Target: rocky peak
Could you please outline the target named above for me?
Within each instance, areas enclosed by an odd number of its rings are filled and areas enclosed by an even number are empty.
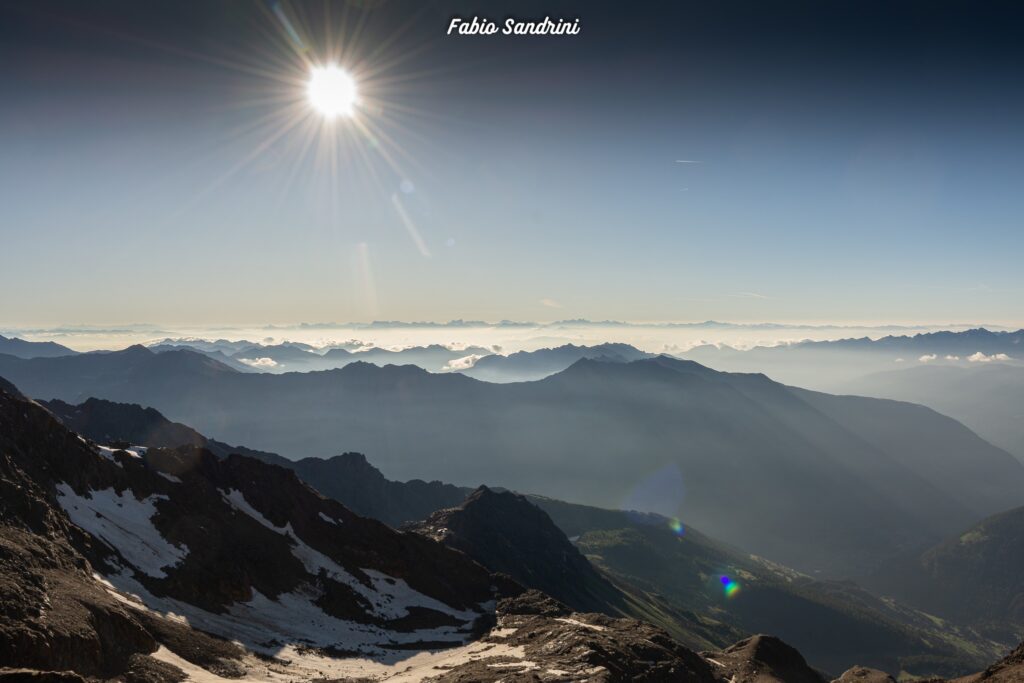
[[[799,652],[776,637],[765,635],[756,635],[741,641],[717,653],[704,653],[706,658],[721,669],[726,678],[739,682],[750,681],[760,683],[825,683],[827,679],[822,674],[810,667]]]
[[[544,511],[522,496],[511,492],[500,492],[481,486],[470,494],[460,506],[437,511],[422,523],[410,525],[411,529],[465,553],[493,571],[506,574],[525,586],[543,591],[576,609],[614,613],[625,598],[619,590],[597,572]]]

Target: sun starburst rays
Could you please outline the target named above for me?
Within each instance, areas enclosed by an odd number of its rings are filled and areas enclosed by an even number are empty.
[[[331,233],[332,243],[343,249],[362,243],[361,281],[355,289],[374,301],[367,310],[378,308],[372,288],[371,235],[366,232],[358,207],[372,206],[371,211],[390,215],[389,224],[376,227],[403,235],[413,252],[426,259],[431,258],[431,227],[419,213],[426,196],[418,193],[414,202],[403,187],[417,187],[410,180],[430,175],[421,158],[442,151],[424,127],[451,120],[451,115],[410,105],[426,83],[445,75],[434,68],[408,68],[424,47],[398,40],[412,22],[383,37],[377,32],[367,41],[369,9],[348,7],[339,13],[325,3],[323,14],[305,15],[310,7],[279,1],[268,3],[255,18],[263,49],[244,50],[221,44],[211,49],[209,54],[188,54],[189,58],[204,61],[229,76],[221,106],[215,106],[210,114],[222,123],[217,143],[196,149],[191,162],[193,177],[209,174],[209,178],[160,219],[171,225],[240,182],[253,180],[269,187],[270,210],[306,206]],[[216,173],[208,170],[225,158],[233,159]],[[327,87],[321,91],[318,79],[326,77]]]

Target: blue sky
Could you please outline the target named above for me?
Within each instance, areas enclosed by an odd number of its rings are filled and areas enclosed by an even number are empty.
[[[0,39],[0,184],[3,194],[0,321],[6,324],[294,322],[304,320],[565,319],[1022,323],[1021,229],[1024,133],[1018,47],[1011,41],[1016,14],[1003,5],[963,23],[967,4],[860,3],[826,11],[786,2],[767,10],[745,2],[719,11],[699,4],[642,8],[628,18],[590,3],[561,5],[546,12],[581,18],[581,37],[520,40],[445,38],[448,16],[489,6],[386,3],[367,13],[365,36],[347,56],[374,104],[356,114],[379,135],[377,148],[350,121],[336,121],[335,139],[286,134],[257,155],[253,152],[288,121],[283,102],[293,92],[278,79],[304,80],[273,17],[258,3],[154,3],[144,10],[103,2],[85,12],[72,3],[5,6]],[[307,38],[314,59],[326,53],[324,36],[352,33],[353,19],[325,20],[313,4],[283,5]],[[319,162],[335,149],[336,168]],[[370,58],[389,35],[394,44]],[[279,123],[252,128],[266,116]]]

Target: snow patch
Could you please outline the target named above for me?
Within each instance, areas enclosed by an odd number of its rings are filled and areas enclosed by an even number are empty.
[[[127,453],[130,457],[139,458],[148,450],[146,447],[136,446],[125,449],[119,449],[106,446],[92,444],[87,441],[83,437],[79,436],[82,441],[94,449],[95,452],[103,458],[112,462],[119,467],[123,467],[122,463],[114,456],[114,452],[121,451]]]
[[[495,628],[490,631],[488,635],[492,638],[506,638],[518,632],[519,628],[502,627],[504,628]]]
[[[99,445],[96,445],[97,452],[103,457],[110,460],[116,461],[113,454],[118,451],[122,451],[134,458],[140,458],[142,453],[148,450],[144,447],[134,446],[130,448],[122,449]]]
[[[334,519],[322,512],[317,513],[321,519],[331,524],[336,525],[341,524],[340,520]]]
[[[370,625],[346,621],[326,613],[314,603],[320,593],[309,584],[273,600],[254,590],[252,600],[230,604],[223,613],[216,614],[173,598],[156,597],[135,580],[129,572],[123,570],[107,579],[96,578],[113,596],[130,607],[158,614],[173,621],[232,640],[251,650],[291,660],[313,657],[336,668],[345,667],[334,673],[354,674],[384,663],[396,664],[401,658],[418,657],[408,647],[417,643],[449,642],[457,649],[464,645],[470,634],[450,626],[407,632],[393,631]],[[307,647],[320,648],[335,647],[341,650],[360,652],[353,658],[340,659],[307,651]],[[503,652],[513,650],[503,645],[489,645]],[[471,646],[481,650],[481,642]]]
[[[328,556],[305,543],[293,529],[290,522],[282,527],[276,526],[248,503],[241,491],[233,489],[222,495],[225,501],[241,512],[248,515],[267,528],[279,534],[286,536],[293,542],[292,553],[304,566],[309,573],[316,576],[322,571],[330,578],[349,587],[368,601],[374,614],[384,619],[398,619],[409,615],[409,607],[421,607],[431,609],[465,621],[473,621],[480,613],[473,610],[459,610],[412,589],[405,581],[372,569],[362,569],[372,582],[370,588]]]
[[[123,465],[113,455],[114,449],[102,446],[95,446],[96,452],[99,455],[103,458],[110,461],[117,466],[123,469]]]
[[[155,503],[159,500],[165,500],[167,496],[153,495],[139,501],[128,489],[121,495],[112,488],[88,492],[87,497],[79,496],[66,482],[57,485],[58,501],[73,523],[119,552],[136,570],[155,578],[165,578],[164,568],[175,566],[186,558],[189,551],[185,545],[179,547],[166,541],[152,523],[152,518],[156,513]]]

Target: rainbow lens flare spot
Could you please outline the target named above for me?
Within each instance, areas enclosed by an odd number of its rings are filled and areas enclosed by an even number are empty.
[[[724,589],[724,593],[727,598],[733,597],[740,588],[739,584],[738,584],[727,576],[724,575],[719,577]]]
[[[684,527],[682,523],[679,519],[673,518],[669,520],[669,527],[676,536],[683,536],[685,531]]]

